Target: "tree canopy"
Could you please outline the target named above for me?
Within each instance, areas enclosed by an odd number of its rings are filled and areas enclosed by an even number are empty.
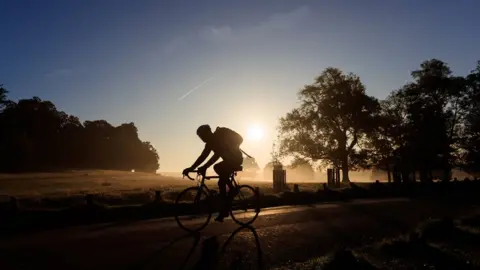
[[[0,159],[0,172],[53,171],[71,169],[103,169],[154,172],[159,168],[159,157],[155,149],[150,142],[141,141],[138,137],[138,131],[134,123],[126,123],[116,127],[103,120],[86,121],[82,123],[77,117],[58,110],[52,102],[35,97],[28,99],[22,99],[16,102],[7,99],[8,92],[4,88],[0,87],[0,118],[0,149],[2,149]]]
[[[312,166],[308,160],[302,158],[296,157],[291,162],[287,167],[287,170],[288,178],[291,179],[293,178],[296,181],[310,181],[314,180],[314,174],[315,174],[314,170]]]
[[[385,99],[380,101],[366,94],[364,86],[357,75],[344,73],[337,68],[327,68],[315,80],[313,84],[307,85],[298,92],[300,106],[281,118],[279,126],[281,152],[283,156],[301,157],[310,161],[341,168],[344,181],[349,181],[348,173],[349,169],[372,168],[388,171],[396,181],[413,181],[419,175],[421,181],[430,181],[434,178],[449,180],[452,168],[461,168],[472,173],[480,172],[480,61],[474,70],[465,77],[452,75],[449,65],[437,59],[431,59],[421,63],[420,68],[411,72],[412,81],[393,91]]]
[[[348,172],[351,167],[360,166],[363,161],[364,152],[358,147],[374,129],[376,117],[380,110],[379,102],[376,98],[366,95],[364,86],[361,82],[359,77],[351,73],[347,74],[336,68],[327,68],[316,78],[314,83],[306,86],[299,91],[298,95],[301,106],[280,119],[280,152],[284,155],[292,155],[315,162],[319,161],[323,163],[341,168],[343,173],[343,181],[349,182]]]
[[[246,157],[244,157],[242,165],[244,171],[253,171],[255,172],[259,170],[260,168],[258,164],[254,158]]]

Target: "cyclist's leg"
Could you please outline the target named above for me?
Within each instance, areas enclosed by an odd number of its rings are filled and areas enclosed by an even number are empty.
[[[235,196],[238,194],[238,190],[237,187],[234,186],[232,180],[233,175],[235,172],[234,168],[235,168],[241,165],[235,165],[235,163],[228,163],[228,165],[226,169],[227,172],[228,170],[228,177],[227,184],[229,188],[229,191],[227,195],[227,206],[229,213],[231,210],[232,204]]]
[[[218,183],[221,202],[221,208],[218,219],[219,218],[223,221],[223,217],[227,217],[228,215],[229,210],[228,205],[228,198],[226,192],[226,187],[229,183],[229,172],[227,164],[223,161],[214,165],[214,169],[217,174],[219,175],[219,179]]]
[[[226,188],[227,182],[225,179],[225,171],[223,163],[223,161],[214,165],[214,170],[217,174],[219,177],[218,184],[220,196],[225,197],[226,195]]]

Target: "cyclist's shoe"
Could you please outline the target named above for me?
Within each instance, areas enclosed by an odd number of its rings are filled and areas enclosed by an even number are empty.
[[[215,219],[215,221],[219,222],[223,222],[225,220],[223,219],[229,216],[228,212],[227,214],[221,213],[220,213],[219,214]]]

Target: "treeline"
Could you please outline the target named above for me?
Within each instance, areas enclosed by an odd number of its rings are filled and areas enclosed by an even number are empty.
[[[460,169],[472,174],[480,173],[480,63],[466,76],[453,75],[447,63],[435,59],[422,62],[419,69],[411,71],[412,81],[391,92],[385,100],[379,100],[366,94],[365,87],[358,76],[352,73],[346,74],[335,68],[327,68],[315,79],[313,84],[307,85],[299,91],[300,105],[280,120],[280,154],[284,156],[292,156],[304,158],[315,164],[339,167],[342,171],[343,182],[349,181],[348,170],[371,168],[388,172],[388,180],[400,182],[420,181],[427,182],[435,179],[450,180],[452,169]]]
[[[128,123],[115,127],[104,120],[100,120],[80,122],[79,118],[58,110],[52,102],[35,97],[28,99],[22,99],[17,102],[8,100],[8,91],[0,84],[0,172],[24,172],[53,171],[77,169],[132,170],[147,172],[155,172],[159,167],[159,157],[154,147],[148,141],[144,142],[138,138],[138,132],[134,123]]]

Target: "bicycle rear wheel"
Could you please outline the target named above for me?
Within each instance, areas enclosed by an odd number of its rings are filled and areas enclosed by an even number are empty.
[[[232,202],[232,209],[230,214],[232,218],[237,224],[242,225],[248,225],[254,222],[258,216],[260,210],[259,199],[259,195],[252,186],[246,185],[240,185],[238,188],[238,194],[234,198]]]
[[[182,191],[177,197],[175,203],[177,214],[175,218],[179,226],[189,232],[197,232],[201,230],[207,226],[210,220],[212,213],[212,208],[211,201],[207,193],[203,188],[197,187],[191,187]]]

